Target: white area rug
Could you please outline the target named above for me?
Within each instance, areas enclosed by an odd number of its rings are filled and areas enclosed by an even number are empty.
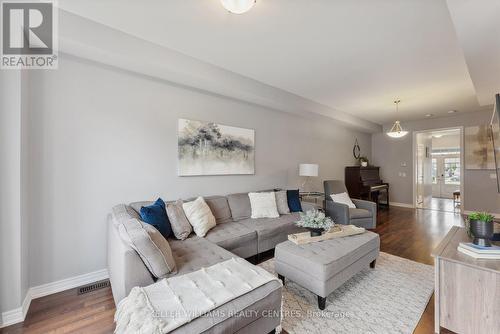
[[[286,285],[283,291],[283,310],[282,328],[291,334],[320,333],[350,334],[373,333],[379,334],[394,333],[412,334],[434,290],[434,272],[433,267],[381,252],[374,269],[367,268],[348,281],[333,293],[328,296],[325,310],[319,310],[317,304],[317,297],[312,293],[291,281],[286,279]],[[274,274],[274,259],[258,264],[263,268]]]

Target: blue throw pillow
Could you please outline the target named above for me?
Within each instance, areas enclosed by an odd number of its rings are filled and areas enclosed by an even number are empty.
[[[301,212],[302,210],[301,204],[299,196],[299,190],[287,190],[287,199],[290,212]]]
[[[149,206],[145,206],[141,207],[140,214],[141,218],[144,222],[153,226],[167,239],[172,233],[172,229],[166,211],[164,202],[161,198],[157,198],[159,199],[153,204]]]

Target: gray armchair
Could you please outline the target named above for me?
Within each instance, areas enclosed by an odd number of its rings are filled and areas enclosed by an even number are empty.
[[[324,181],[325,205],[325,209],[326,215],[331,217],[334,221],[336,223],[347,225],[349,224],[370,229],[376,228],[377,208],[376,203],[368,201],[356,199],[351,199],[357,208],[350,208],[344,204],[334,202],[329,195],[333,194],[337,194],[345,192],[348,193],[343,181],[335,180]]]

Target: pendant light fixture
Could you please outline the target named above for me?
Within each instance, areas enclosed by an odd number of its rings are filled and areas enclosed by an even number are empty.
[[[396,120],[394,124],[391,128],[387,133],[388,136],[394,138],[399,138],[403,137],[408,134],[408,131],[404,131],[400,124],[400,120]],[[396,104],[396,113],[398,113],[399,109],[399,103],[402,101],[398,99],[393,102]]]
[[[230,12],[236,14],[242,14],[248,11],[255,5],[256,1],[257,0],[221,0],[221,3],[224,8]]]

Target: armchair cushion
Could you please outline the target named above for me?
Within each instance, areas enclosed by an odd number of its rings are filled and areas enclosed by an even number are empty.
[[[353,208],[349,208],[349,214],[351,219],[368,218],[372,217],[372,213],[369,211],[365,209]]]

